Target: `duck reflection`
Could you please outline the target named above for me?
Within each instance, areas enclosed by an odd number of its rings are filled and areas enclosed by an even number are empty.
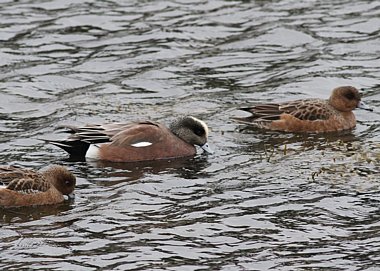
[[[265,131],[255,128],[248,127],[238,130],[246,136],[254,137],[255,141],[244,147],[247,151],[264,151],[268,148],[283,148],[286,146],[297,145],[305,150],[312,149],[322,150],[329,149],[342,143],[348,144],[360,141],[360,137],[356,136],[351,130],[347,131],[325,133],[323,134],[290,133]]]
[[[84,163],[80,163],[83,165],[83,172],[87,172],[86,178],[89,180],[96,180],[96,182],[106,186],[124,182],[126,181],[130,182],[139,180],[143,178],[147,175],[170,174],[171,175],[186,179],[193,179],[203,177],[207,177],[208,174],[202,170],[209,166],[207,156],[200,155],[192,158],[180,158],[160,160],[133,162],[123,163],[98,160],[88,160]],[[69,162],[77,162],[70,158]]]
[[[61,213],[66,212],[74,208],[73,203],[72,205],[73,200],[69,200],[62,203],[51,205],[28,206],[24,207],[0,207],[0,222],[5,223],[21,223],[41,219],[41,218],[53,215],[58,215]]]

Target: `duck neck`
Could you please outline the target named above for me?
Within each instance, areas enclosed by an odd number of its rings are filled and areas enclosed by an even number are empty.
[[[174,121],[174,122],[170,124],[169,128],[172,133],[178,137],[182,139],[183,137],[183,127],[182,129],[178,121]]]
[[[346,104],[340,100],[335,99],[334,100],[331,96],[328,101],[329,105],[330,105],[337,110],[341,112],[348,112],[352,110],[351,108],[347,108]]]

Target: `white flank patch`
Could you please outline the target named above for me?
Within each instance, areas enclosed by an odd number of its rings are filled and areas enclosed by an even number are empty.
[[[95,159],[99,159],[99,149],[100,145],[92,144],[90,144],[90,146],[86,153],[85,157],[88,158]]]
[[[137,143],[131,144],[132,147],[146,147],[152,145],[152,143],[150,142],[139,142]]]

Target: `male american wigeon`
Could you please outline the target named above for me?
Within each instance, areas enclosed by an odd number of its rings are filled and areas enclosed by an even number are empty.
[[[116,162],[132,162],[165,159],[192,156],[196,154],[196,149],[194,145],[199,145],[205,152],[213,153],[207,142],[208,132],[208,127],[203,121],[191,116],[185,116],[175,120],[168,128],[163,124],[151,121],[136,122],[128,123],[113,123],[101,125],[89,125],[82,127],[74,127],[70,126],[66,127],[71,134],[66,140],[57,140],[49,142],[63,149],[69,153],[71,157],[86,158]]]
[[[21,168],[10,166],[0,166],[0,206],[10,207],[15,206],[20,206],[43,205],[60,203],[64,201],[64,195],[68,195],[72,199],[76,180],[75,176],[64,167],[62,166],[54,165],[40,171],[36,171],[29,169]]]
[[[252,115],[244,118],[233,118],[238,122],[259,128],[278,131],[293,132],[305,132],[318,133],[347,130],[356,126],[356,120],[352,111],[356,108],[360,108],[373,111],[361,101],[361,97],[357,89],[351,86],[342,86],[334,89],[329,99],[325,100],[321,99],[308,99],[279,103],[275,103],[256,105],[239,109],[252,113]]]

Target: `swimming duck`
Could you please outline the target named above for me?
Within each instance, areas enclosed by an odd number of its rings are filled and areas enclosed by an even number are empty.
[[[11,166],[0,166],[0,206],[10,207],[13,206],[21,206],[42,205],[59,203],[64,201],[64,195],[66,195],[70,198],[73,198],[73,193],[76,182],[75,176],[63,166],[54,165],[40,171],[39,171]]]
[[[116,162],[133,162],[151,160],[156,160],[192,156],[196,154],[195,144],[199,146],[207,153],[213,153],[207,142],[208,134],[208,128],[205,122],[191,116],[185,116],[177,119],[168,127],[160,123],[151,121],[146,121],[127,123],[114,123],[99,125],[88,125],[83,127],[65,126],[71,134],[67,139],[50,141],[49,142],[63,149],[69,153],[71,157],[84,157],[92,159]]]
[[[361,97],[358,90],[354,87],[350,86],[343,86],[333,89],[330,99],[306,99],[280,103],[261,104],[238,109],[252,113],[251,116],[240,118],[232,118],[237,122],[263,129],[288,132],[301,132],[320,133],[347,130],[356,126],[356,120],[352,111],[356,108],[361,108],[367,110],[373,110],[361,101]]]

